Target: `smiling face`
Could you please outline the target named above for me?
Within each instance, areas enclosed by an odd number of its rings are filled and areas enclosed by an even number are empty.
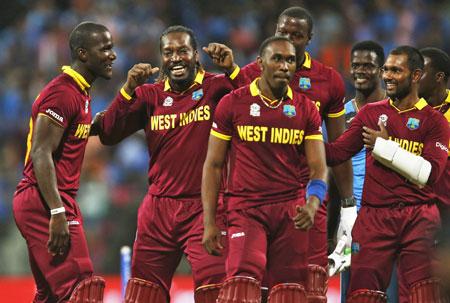
[[[389,97],[393,100],[399,99],[400,100],[407,96],[410,92],[413,79],[413,74],[410,70],[408,66],[408,58],[406,54],[396,55],[390,54],[387,59],[383,67],[383,79],[386,85],[386,92]]]
[[[354,86],[357,90],[362,92],[366,95],[368,95],[376,89],[380,83],[381,74],[381,70],[378,64],[377,55],[374,51],[364,50],[356,50],[352,53],[351,60],[351,65],[350,72]]]
[[[291,40],[294,45],[296,52],[296,56],[302,55],[305,51],[306,46],[311,39],[310,27],[306,19],[300,19],[287,16],[281,16],[278,21],[275,36],[281,36],[286,37]]]
[[[180,87],[190,86],[194,81],[197,70],[198,55],[197,51],[192,46],[190,34],[183,32],[171,32],[161,38],[161,56],[163,73],[168,77],[171,84]]]
[[[113,44],[111,35],[109,31],[97,31],[90,34],[88,46],[84,50],[86,58],[85,64],[88,71],[94,78],[100,77],[106,79],[110,79],[112,76],[112,66],[113,62],[116,58],[116,54],[113,49]]]
[[[289,41],[272,41],[265,49],[261,57],[258,57],[257,61],[260,66],[262,71],[261,76],[269,85],[273,89],[279,89],[287,86],[289,83],[296,69],[296,59],[294,46]]]

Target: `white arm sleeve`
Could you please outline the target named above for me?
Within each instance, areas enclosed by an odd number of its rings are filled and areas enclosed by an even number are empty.
[[[376,140],[372,153],[373,157],[387,167],[388,167],[405,177],[412,182],[420,186],[424,186],[426,184],[431,173],[431,163],[422,157],[409,152],[401,148],[398,143],[378,137]]]

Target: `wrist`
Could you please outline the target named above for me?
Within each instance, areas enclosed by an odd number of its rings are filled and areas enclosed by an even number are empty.
[[[133,95],[134,95],[134,89],[132,89],[128,86],[127,82],[121,89],[120,92],[125,99],[130,100],[131,100]]]
[[[356,206],[356,199],[352,196],[350,197],[344,198],[340,200],[341,204],[341,207],[344,208],[352,207]]]
[[[65,213],[65,209],[63,206],[61,207],[50,209],[50,212],[51,216],[57,215],[58,214]]]

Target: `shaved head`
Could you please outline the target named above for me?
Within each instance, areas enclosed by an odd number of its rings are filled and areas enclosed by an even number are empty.
[[[85,49],[89,48],[94,41],[93,37],[97,34],[106,32],[110,32],[105,26],[97,23],[91,22],[82,22],[74,28],[69,37],[69,44],[71,52],[71,56],[72,60],[76,60],[78,57],[78,51],[80,48]]]

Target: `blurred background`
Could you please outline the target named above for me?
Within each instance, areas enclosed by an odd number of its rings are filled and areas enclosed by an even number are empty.
[[[305,1],[267,0],[252,1],[240,0],[217,1],[203,0],[192,1],[184,0],[45,0],[41,1],[12,0],[0,2],[0,221],[0,276],[29,275],[29,270],[26,246],[14,223],[11,202],[15,187],[21,177],[31,105],[37,95],[47,82],[58,74],[61,66],[69,63],[68,35],[77,23],[88,20],[105,24],[112,33],[118,58],[114,65],[114,75],[111,81],[97,80],[92,90],[94,113],[105,109],[125,80],[127,71],[134,63],[146,61],[159,66],[159,36],[166,27],[175,24],[183,24],[193,29],[201,47],[212,41],[225,43],[233,48],[236,61],[242,66],[255,59],[260,41],[274,33],[276,20],[280,12],[289,6],[300,5],[310,10],[314,19],[314,36],[308,48],[312,56],[340,71],[346,80],[348,98],[354,94],[348,80],[349,52],[353,43],[359,40],[374,39],[383,45],[386,52],[398,45],[407,44],[419,47],[436,46],[450,52],[450,1],[434,0],[337,0]],[[114,148],[101,146],[96,138],[91,138],[86,153],[78,199],[85,219],[85,228],[93,261],[97,272],[105,274],[117,274],[119,270],[119,250],[122,245],[133,245],[137,208],[146,191],[148,158],[144,136],[138,133]],[[208,70],[213,70],[209,59],[202,55],[202,61]],[[185,261],[180,265],[179,273],[190,273]]]

